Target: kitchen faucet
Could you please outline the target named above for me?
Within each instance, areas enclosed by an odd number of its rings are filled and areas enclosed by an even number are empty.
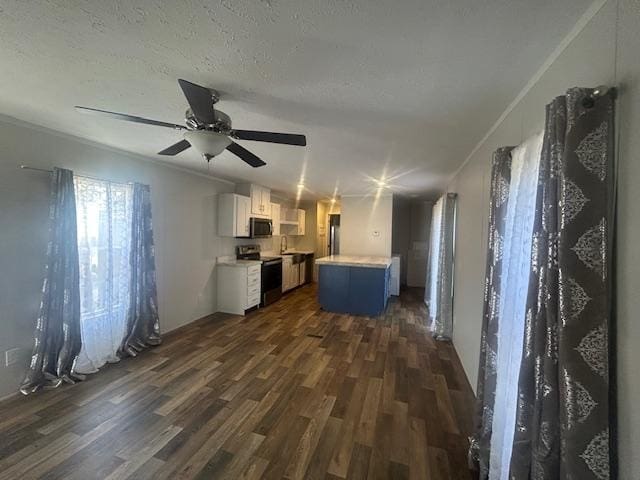
[[[286,252],[287,248],[288,248],[286,235],[282,235],[281,239],[280,252],[281,254],[285,252]],[[283,245],[283,241],[284,243],[284,248]]]

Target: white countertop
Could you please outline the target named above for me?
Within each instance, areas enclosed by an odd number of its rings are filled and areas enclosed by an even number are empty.
[[[217,264],[221,266],[229,266],[241,268],[246,268],[250,266],[257,265],[261,265],[263,261],[257,260],[238,260],[233,257],[218,257]]]
[[[313,254],[316,252],[312,250],[286,250],[284,254],[271,251],[270,251],[261,252],[261,255],[265,257],[282,257],[291,254]]]
[[[358,267],[379,268],[386,268],[390,266],[392,262],[391,257],[371,256],[334,255],[321,258],[315,260],[315,263],[321,265],[333,265]]]

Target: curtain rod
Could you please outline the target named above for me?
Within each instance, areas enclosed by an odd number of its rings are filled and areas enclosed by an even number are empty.
[[[599,97],[603,97],[610,93],[614,99],[617,97],[617,90],[615,86],[610,87],[606,85],[600,85],[595,87],[589,96],[585,97],[582,102],[582,106],[588,109],[592,108],[595,104],[595,100]]]
[[[74,171],[74,176],[82,177],[100,181],[104,181],[112,183],[122,184],[129,185],[133,185],[135,182],[124,182],[101,178],[89,175],[81,174],[76,174]],[[22,164],[18,167],[23,170],[28,170],[44,172],[49,173],[53,173],[53,170],[34,167]]]

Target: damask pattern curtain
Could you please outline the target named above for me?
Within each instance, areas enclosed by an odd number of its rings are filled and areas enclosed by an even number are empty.
[[[502,266],[502,241],[504,233],[511,175],[512,147],[502,147],[493,154],[491,177],[488,236],[488,250],[485,283],[481,345],[475,418],[475,435],[470,440],[470,458],[472,465],[479,469],[482,479],[488,477],[494,402],[496,389],[498,312],[500,293],[500,274]]]
[[[615,479],[611,461],[614,441],[609,432],[614,389],[609,386],[611,371],[609,366],[612,318],[611,253],[613,221],[613,148],[614,96],[612,92],[597,97],[591,89],[573,88],[547,106],[544,142],[540,166],[532,254],[532,265],[526,310],[524,351],[520,373],[517,420],[511,465],[511,477],[515,479]]]
[[[34,337],[34,347],[28,372],[20,390],[25,394],[32,393],[43,387],[58,387],[63,381],[71,383],[83,377],[74,374],[74,366],[81,347],[80,317],[79,268],[76,222],[76,212],[73,171],[55,168],[52,177],[49,217],[50,223],[50,237],[47,249],[47,260],[45,277],[42,290],[42,297]]]
[[[130,301],[127,319],[127,332],[121,348],[121,354],[136,356],[139,351],[151,345],[157,345],[161,342],[159,325],[153,233],[150,194],[149,186],[136,183],[133,189],[133,199],[131,233],[131,245],[130,262],[131,274]]]
[[[453,193],[447,193],[440,198],[434,207],[434,213],[432,217],[431,244],[426,292],[430,293],[427,302],[429,306],[429,328],[435,338],[443,340],[451,339],[453,331],[453,266],[455,223],[455,218],[457,194]]]

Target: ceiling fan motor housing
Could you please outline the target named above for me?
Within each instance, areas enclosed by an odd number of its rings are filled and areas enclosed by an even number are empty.
[[[191,109],[187,109],[185,113],[185,122],[188,129],[193,130],[210,130],[228,135],[232,129],[232,125],[231,118],[225,113],[219,110],[214,110],[215,122],[211,124],[206,124],[199,121],[195,116]]]

